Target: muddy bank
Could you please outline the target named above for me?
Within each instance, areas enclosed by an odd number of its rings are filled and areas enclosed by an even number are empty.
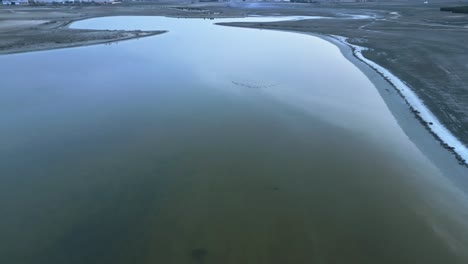
[[[105,31],[69,29],[57,29],[35,34],[20,35],[15,34],[7,38],[0,41],[0,54],[5,54],[26,52],[44,50],[56,49],[89,45],[109,43],[160,34],[164,33],[166,31]]]
[[[43,22],[43,20],[29,20],[22,20],[20,21],[10,20],[8,21],[0,22],[0,25],[4,25],[1,29],[0,48],[0,54],[6,54],[45,50],[108,43],[160,34],[167,32],[165,31],[138,31],[110,30],[93,30],[71,29],[67,27],[68,22],[49,21]]]

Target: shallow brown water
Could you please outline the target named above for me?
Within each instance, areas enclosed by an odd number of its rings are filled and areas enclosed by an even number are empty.
[[[0,57],[0,68],[3,73],[0,95],[0,137],[2,141],[0,152],[0,263],[377,263],[465,263],[466,229],[462,216],[467,213],[463,197],[408,139],[369,80],[330,44],[315,37],[289,33],[229,28],[211,25],[211,21],[120,17],[80,21],[75,27],[166,29],[171,32],[163,35],[115,44]]]

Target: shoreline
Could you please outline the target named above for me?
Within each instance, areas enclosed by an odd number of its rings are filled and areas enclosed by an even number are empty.
[[[3,20],[7,24],[0,28],[0,36],[3,36],[0,40],[0,55],[16,54],[40,51],[69,48],[102,44],[106,44],[156,35],[168,32],[164,30],[104,30],[78,29],[70,28],[70,25],[81,20],[96,18],[96,16],[87,16],[74,19],[70,19],[63,21],[52,20],[52,18],[44,20],[37,20],[32,19],[26,20]],[[35,23],[35,21],[39,21],[42,23]]]
[[[294,32],[296,33],[309,35],[320,38],[333,44],[340,50],[344,57],[360,70],[373,84],[403,131],[421,152],[450,180],[462,187],[461,190],[468,195],[468,183],[466,180],[467,163],[461,163],[455,154],[452,149],[447,148],[433,132],[425,125],[423,120],[419,118],[397,88],[379,72],[370,65],[356,56],[352,44],[345,43],[334,37],[321,34],[298,32]]]
[[[345,45],[349,46],[352,50],[354,57],[363,62],[373,69],[386,80],[387,80],[406,102],[415,116],[428,131],[440,142],[442,146],[455,155],[461,165],[468,167],[468,149],[461,141],[452,134],[424,104],[422,100],[418,97],[414,91],[399,78],[389,71],[377,63],[365,57],[361,52],[369,48],[348,43],[346,38],[341,36],[329,35]]]
[[[117,43],[123,41],[153,36],[163,34],[169,32],[164,30],[160,30],[156,31],[114,31],[116,32],[108,31],[91,31],[94,32],[116,34],[123,34],[127,36],[114,37],[110,39],[89,40],[72,42],[68,43],[49,43],[41,45],[36,45],[33,47],[25,47],[13,48],[6,50],[0,50],[0,55],[6,55],[21,54],[26,53],[43,51],[56,50],[89,46],[96,45]],[[71,29],[69,30],[73,31],[76,29]]]

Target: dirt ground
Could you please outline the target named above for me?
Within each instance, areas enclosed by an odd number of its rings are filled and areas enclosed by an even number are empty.
[[[164,29],[160,31],[112,31],[80,30],[66,28],[70,23],[81,19],[104,16],[131,15],[160,15],[178,17],[198,17],[202,18],[235,17],[253,15],[271,16],[284,15],[316,15],[332,17],[334,19],[321,19],[266,23],[238,23],[229,25],[237,26],[284,30],[337,35],[348,37],[350,43],[370,48],[364,55],[389,70],[409,85],[447,128],[466,145],[468,144],[468,14],[457,14],[439,11],[441,4],[403,3],[326,4],[261,3],[248,2],[181,4],[159,2],[150,3],[92,6],[84,6],[0,7],[0,53],[10,53],[102,43],[162,33]],[[368,17],[350,18],[350,14]]]
[[[135,31],[113,30],[91,30],[71,29],[67,27],[71,22],[90,17],[95,17],[82,12],[81,8],[71,7],[21,7],[6,8],[0,8],[0,54],[5,54],[44,50],[105,43],[148,36],[163,33],[166,31]]]

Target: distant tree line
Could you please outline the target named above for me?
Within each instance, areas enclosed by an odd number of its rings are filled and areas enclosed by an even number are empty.
[[[468,13],[468,6],[459,6],[455,7],[442,7],[441,6],[440,11],[448,11],[454,13]]]

